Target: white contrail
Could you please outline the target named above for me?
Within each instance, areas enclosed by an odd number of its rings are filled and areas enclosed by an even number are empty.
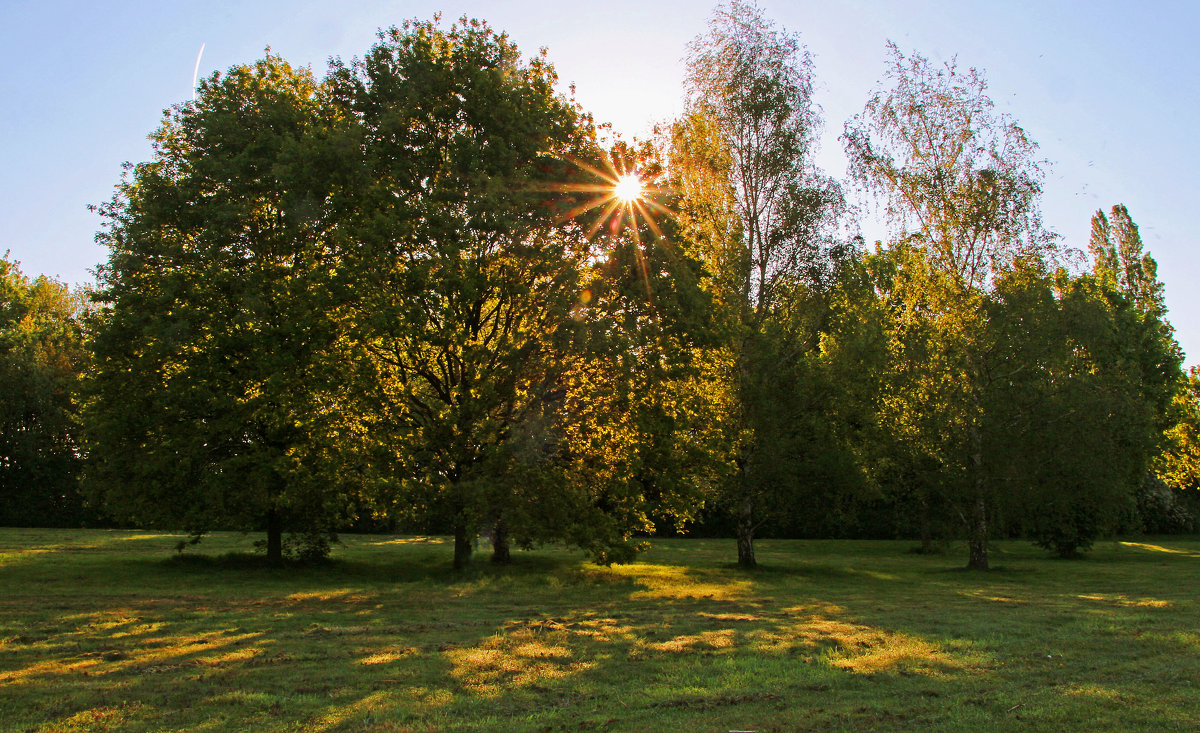
[[[193,75],[192,88],[192,100],[195,101],[196,95],[196,86],[198,75],[198,71],[204,49],[206,44],[202,42],[195,64]]]

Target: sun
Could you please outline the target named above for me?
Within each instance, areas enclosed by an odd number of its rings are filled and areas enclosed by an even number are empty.
[[[674,218],[678,215],[658,201],[670,195],[670,190],[653,182],[661,176],[657,166],[640,166],[637,158],[623,144],[601,153],[600,160],[591,163],[569,155],[564,159],[594,179],[591,183],[579,180],[557,183],[547,182],[538,186],[542,190],[573,194],[570,208],[556,216],[558,224],[588,216],[592,221],[585,231],[587,239],[592,242],[601,231],[599,244],[602,249],[593,249],[592,262],[603,262],[608,256],[616,239],[627,237],[631,240],[650,303],[653,308],[651,275],[645,249],[649,243],[642,235],[643,227],[647,228],[655,241],[666,243],[667,238],[656,220],[656,216]],[[581,304],[586,305],[591,295],[589,290],[586,297],[581,297]]]
[[[559,221],[573,219],[593,211],[597,212],[587,230],[587,236],[592,239],[602,228],[612,237],[627,231],[640,246],[640,230],[643,225],[649,228],[656,239],[663,239],[663,234],[655,219],[655,214],[674,217],[674,213],[656,201],[666,191],[644,180],[635,161],[615,151],[602,156],[599,167],[572,157],[567,158],[580,169],[595,177],[595,183],[549,184],[548,189],[591,195],[560,216]]]
[[[614,196],[623,203],[627,205],[642,198],[644,190],[643,185],[639,177],[636,174],[628,173],[619,177],[613,189]]]

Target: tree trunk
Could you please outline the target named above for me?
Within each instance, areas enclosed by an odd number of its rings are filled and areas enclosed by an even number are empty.
[[[506,564],[511,562],[511,556],[509,538],[509,529],[504,518],[500,517],[494,524],[492,537],[493,553],[491,559],[493,563]]]
[[[737,510],[736,526],[738,557],[738,566],[748,569],[756,567],[756,562],[753,543],[756,526],[754,514],[754,494],[752,487],[753,466],[755,455],[755,441],[753,436],[741,446],[736,460],[738,485],[740,489],[740,505]],[[751,353],[754,347],[753,337],[743,338],[739,346],[738,364],[740,378],[738,388],[739,398],[743,405],[743,410],[749,410],[745,397],[752,385]],[[743,425],[747,422],[748,417],[745,413],[742,418]],[[751,231],[750,235],[752,239],[755,233]]]
[[[989,570],[988,545],[988,533],[986,509],[986,503],[983,497],[979,496],[976,500],[970,519],[970,526],[968,530],[969,558],[967,568],[977,570]]]
[[[756,563],[753,542],[755,528],[753,522],[752,502],[749,496],[744,496],[737,523],[737,535],[738,565],[744,568],[756,568]]]
[[[267,520],[267,561],[274,563],[282,563],[283,559],[282,548],[282,520],[275,508],[268,509]]]
[[[453,566],[455,570],[464,570],[470,565],[471,561],[474,543],[474,533],[469,531],[465,524],[459,523],[455,528],[455,542]]]
[[[987,508],[983,467],[983,438],[977,422],[970,427],[970,436],[972,452],[971,461],[973,472],[973,486],[975,495],[968,528],[969,558],[967,568],[975,570],[989,570]],[[972,402],[977,416],[982,413],[977,392],[972,391]],[[969,358],[969,363],[973,364],[974,360]]]
[[[932,521],[930,515],[930,509],[928,500],[926,496],[922,495],[919,501],[919,512],[920,552],[925,555],[932,554],[934,550],[933,545]]]
[[[753,542],[753,530],[748,530],[744,531],[743,526],[739,523],[737,541],[738,557],[738,565],[744,568],[752,568],[756,567],[756,563]]]

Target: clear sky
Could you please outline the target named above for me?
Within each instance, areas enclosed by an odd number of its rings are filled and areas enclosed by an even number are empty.
[[[69,2],[65,0],[0,0],[0,251],[10,250],[27,274],[49,274],[76,284],[90,280],[89,270],[107,256],[92,240],[101,220],[85,207],[109,199],[124,161],[145,161],[151,154],[146,137],[158,124],[164,107],[190,98],[194,64],[203,43],[200,76],[259,58],[267,45],[294,64],[308,64],[320,76],[329,57],[362,55],[372,43],[376,29],[441,12],[446,20],[469,14],[507,32],[527,55],[546,47],[564,85],[574,83],[583,106],[627,136],[644,134],[652,123],[678,114],[686,43],[704,30],[711,4],[678,0],[617,0],[580,4],[518,0],[430,2],[423,0],[312,2],[300,0]],[[1195,0],[1100,1],[1011,0],[983,4],[958,0],[760,0],[766,14],[788,30],[797,32],[814,56],[818,98],[827,123],[819,163],[835,177],[845,173],[838,136],[846,119],[861,109],[884,69],[886,39],[893,39],[904,51],[985,69],[996,106],[1022,123],[1052,164],[1043,202],[1046,223],[1074,247],[1085,248],[1093,211],[1126,203],[1160,269],[1172,321],[1192,364],[1200,359],[1200,227],[1190,223],[1200,202],[1200,138],[1193,128],[1200,115],[1200,6]]]

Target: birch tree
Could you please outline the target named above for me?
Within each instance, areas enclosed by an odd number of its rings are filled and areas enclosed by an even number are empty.
[[[964,447],[954,452],[960,461],[957,506],[968,532],[971,568],[986,569],[991,498],[981,426],[983,389],[989,375],[981,343],[985,300],[997,276],[1020,259],[1040,260],[1055,255],[1055,239],[1042,228],[1038,205],[1044,175],[1036,145],[1014,120],[995,111],[983,74],[975,69],[960,69],[955,60],[938,65],[918,54],[905,55],[891,42],[884,87],[875,92],[861,113],[847,123],[842,137],[852,179],[879,204],[891,228],[892,241],[917,249],[928,265],[917,307],[908,309],[900,316],[936,340],[942,375],[929,375],[935,383],[959,385],[951,391],[959,403],[944,413],[956,416],[946,426],[945,435],[964,437]]]
[[[671,166],[677,177],[682,232],[709,272],[708,288],[724,315],[726,339],[715,362],[727,365],[724,383],[729,393],[726,430],[732,437],[735,476],[725,498],[735,516],[739,565],[755,566],[753,536],[770,514],[769,506],[795,485],[782,468],[780,456],[764,443],[797,415],[765,391],[780,383],[767,372],[776,366],[786,371],[797,364],[812,341],[798,337],[798,328],[830,273],[830,230],[843,202],[839,186],[813,168],[812,155],[821,122],[813,100],[812,59],[796,35],[775,28],[756,5],[738,0],[716,8],[707,31],[689,46],[686,112],[673,128]]]

